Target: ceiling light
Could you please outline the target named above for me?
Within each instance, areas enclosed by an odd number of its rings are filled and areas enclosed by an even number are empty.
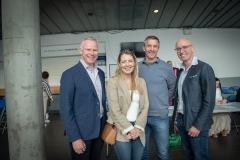
[[[158,10],[154,10],[154,13],[158,13]]]

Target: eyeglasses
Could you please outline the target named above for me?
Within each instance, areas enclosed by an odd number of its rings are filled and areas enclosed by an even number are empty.
[[[189,46],[184,46],[181,48],[178,48],[174,49],[176,52],[180,52],[182,48],[183,52],[184,50],[185,52],[188,48],[189,47],[193,45],[187,45]]]

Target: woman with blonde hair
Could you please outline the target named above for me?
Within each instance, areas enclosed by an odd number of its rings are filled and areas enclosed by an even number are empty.
[[[139,160],[141,159],[145,143],[145,138],[144,129],[146,124],[149,104],[148,99],[146,84],[143,79],[138,77],[138,65],[137,60],[135,55],[132,51],[128,50],[122,50],[118,57],[116,72],[114,76],[108,80],[108,84],[107,91],[109,107],[108,122],[115,125],[117,129],[117,135],[116,142],[113,146],[114,155],[116,160]]]

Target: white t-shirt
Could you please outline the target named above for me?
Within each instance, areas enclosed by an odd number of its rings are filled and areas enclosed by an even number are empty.
[[[223,100],[222,99],[222,97],[220,88],[216,88],[216,94],[215,101]]]
[[[127,114],[126,118],[131,122],[135,122],[139,111],[140,99],[139,94],[137,90],[135,90],[133,94],[133,98],[130,106],[127,112]],[[131,91],[129,91],[130,93],[131,96]]]

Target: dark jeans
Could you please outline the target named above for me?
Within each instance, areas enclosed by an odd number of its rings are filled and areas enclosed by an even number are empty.
[[[200,132],[201,133],[197,136],[199,137],[192,137],[188,135],[188,131],[185,130],[184,120],[182,115],[178,115],[177,120],[177,125],[181,138],[182,144],[184,148],[186,156],[187,156],[188,160],[209,160],[208,149],[208,131]]]
[[[69,145],[70,143],[70,148],[71,152],[72,160],[99,160],[101,159],[101,155],[104,142],[103,141],[101,138],[101,136],[98,137],[98,138],[90,140],[84,140],[84,142],[86,145],[86,149],[84,153],[82,154],[77,154],[74,150],[72,146],[72,144],[70,141]]]

